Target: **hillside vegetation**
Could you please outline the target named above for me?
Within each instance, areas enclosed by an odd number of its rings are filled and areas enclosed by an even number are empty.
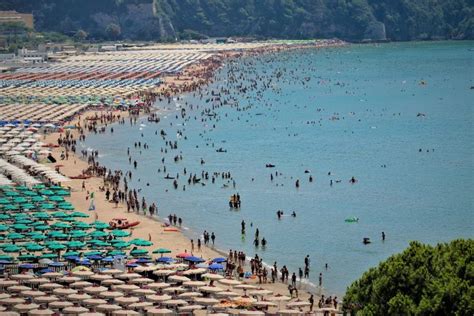
[[[38,31],[59,32],[72,36],[81,30],[91,39],[173,40],[207,37],[240,36],[262,38],[290,38],[297,39],[337,37],[343,39],[357,41],[368,39],[383,40],[455,39],[474,39],[474,6],[472,0],[99,0],[2,0],[0,4],[0,10],[16,10],[20,12],[32,12],[35,16],[35,26]]]

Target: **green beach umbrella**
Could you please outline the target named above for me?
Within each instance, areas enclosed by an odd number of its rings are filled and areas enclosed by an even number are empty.
[[[8,192],[4,192],[4,195],[8,197],[14,197],[19,196],[21,195],[17,192],[13,191],[6,191]]]
[[[126,248],[130,246],[130,243],[126,242],[123,241],[123,242],[114,243],[112,246],[117,249],[122,249]]]
[[[70,192],[65,190],[58,190],[54,193],[58,196],[66,196],[70,195]]]
[[[57,258],[58,256],[57,254],[53,253],[44,253],[39,257],[42,259],[50,259]]]
[[[69,248],[74,249],[78,249],[83,248],[87,245],[85,243],[78,241],[69,241],[71,242],[67,242],[66,245]]]
[[[38,194],[36,192],[29,190],[25,191],[22,192],[24,196],[33,197],[38,197]]]
[[[30,227],[24,224],[20,224],[22,223],[18,224],[12,225],[12,228],[15,230],[23,231],[25,230],[29,230],[30,228]]]
[[[57,205],[58,209],[71,211],[75,210],[74,206],[65,204],[59,204],[61,205]]]
[[[7,253],[19,252],[23,249],[22,248],[16,245],[10,245],[8,246],[4,248],[3,247],[3,251]]]
[[[36,235],[32,235],[30,238],[34,240],[43,240],[47,237],[41,234],[34,234]]]
[[[10,199],[4,198],[0,198],[0,204],[8,204],[12,203]]]
[[[41,202],[45,201],[45,198],[41,196],[34,196],[29,200],[32,202]]]
[[[40,226],[36,226],[34,229],[38,231],[42,231],[49,230],[50,228],[50,226],[48,225],[38,225]]]
[[[73,238],[83,238],[87,236],[88,236],[87,232],[86,232],[82,230],[74,230],[76,231],[71,231],[70,233],[70,237]]]
[[[64,232],[56,230],[57,231],[51,231],[47,233],[47,235],[53,238],[65,238],[69,236],[69,235],[64,233]]]
[[[20,209],[21,208],[24,210],[31,210],[36,208],[36,206],[34,204],[30,203],[27,203],[20,205]]]
[[[47,213],[45,212],[39,212],[34,214],[33,213],[33,217],[40,219],[48,219],[52,217]]]
[[[13,257],[6,255],[0,255],[0,260],[8,261],[12,261],[13,259]]]
[[[12,240],[16,240],[25,238],[25,235],[18,233],[11,233],[7,235],[6,238]]]
[[[17,220],[16,219],[15,224],[31,224],[33,221],[29,219],[26,218],[22,218]]]
[[[23,218],[28,218],[29,216],[28,214],[24,213],[16,213],[18,214],[15,214],[12,216],[16,219]]]
[[[20,209],[18,205],[14,204],[8,204],[3,207],[4,212],[5,211],[15,211]]]
[[[62,222],[57,222],[50,226],[53,228],[58,229],[58,228],[61,229],[68,229],[73,227],[69,224]]]
[[[29,201],[24,197],[18,196],[20,197],[14,197],[12,200],[13,203],[25,203]]]
[[[21,191],[29,190],[29,188],[25,186],[23,186],[19,185],[21,186],[16,186],[15,189]]]
[[[45,185],[43,184],[36,184],[38,185],[34,185],[32,188],[37,190],[40,189],[44,189],[45,187]]]
[[[11,217],[7,214],[0,214],[0,220],[6,220],[10,218]]]
[[[155,254],[160,254],[171,253],[171,250],[164,248],[160,248],[155,250],[152,252]]]
[[[64,188],[60,186],[54,185],[52,186],[50,186],[49,189],[52,190],[64,190]]]
[[[44,203],[40,205],[39,208],[45,210],[52,210],[56,208],[54,204],[50,203]]]
[[[57,195],[53,196],[49,196],[48,199],[49,201],[58,202],[63,202],[65,201],[63,197],[59,196],[55,196]]]
[[[78,222],[74,224],[74,227],[80,229],[86,230],[92,227],[88,224],[84,222]]]
[[[66,246],[62,244],[56,243],[54,244],[48,244],[47,247],[48,249],[53,250],[61,250],[66,249]]]
[[[60,219],[61,221],[70,222],[72,226],[73,221],[74,222],[76,222],[76,219],[74,217],[68,216],[69,217],[65,217]]]
[[[85,258],[86,257],[98,255],[102,255],[102,252],[100,251],[91,251],[84,253]]]
[[[101,241],[97,242],[93,245],[96,247],[107,247],[111,246],[111,244],[104,241]]]
[[[129,253],[133,256],[144,255],[148,253],[149,252],[145,249],[137,249],[133,250]]]
[[[127,237],[131,235],[131,233],[127,231],[123,230],[116,229],[111,232],[113,236],[118,237]]]
[[[97,221],[91,224],[95,227],[95,228],[100,230],[109,228],[109,225],[108,224],[104,222]]]
[[[111,256],[121,255],[125,255],[125,252],[123,251],[118,250],[115,250],[111,251],[107,254]]]
[[[154,244],[151,242],[143,239],[137,238],[132,240],[131,239],[130,243],[135,245],[138,246],[151,246]]]
[[[6,225],[2,224],[0,224],[0,231],[5,231],[9,230],[10,227]]]
[[[18,260],[23,261],[29,261],[33,260],[37,258],[35,255],[29,254],[23,254],[25,255],[20,255],[16,258],[18,258]]]
[[[38,192],[42,195],[49,196],[54,196],[55,194],[55,192],[51,190],[41,190]]]
[[[77,212],[72,212],[74,213],[70,214],[70,216],[78,218],[88,218],[89,216],[88,214],[81,212],[75,211]]]
[[[65,253],[61,256],[63,257],[74,256],[79,256],[79,252],[75,251],[69,251]]]
[[[69,216],[69,215],[63,212],[57,211],[59,212],[55,212],[51,215],[53,215],[53,217],[58,218],[64,218]]]
[[[95,238],[99,238],[108,236],[109,235],[105,232],[98,230],[92,232],[88,235],[91,237]]]
[[[26,250],[31,251],[40,251],[44,249],[44,247],[38,244],[30,244],[25,247]]]

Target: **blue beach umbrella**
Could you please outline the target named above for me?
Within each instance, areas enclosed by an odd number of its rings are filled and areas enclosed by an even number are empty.
[[[184,258],[185,261],[188,261],[196,263],[202,262],[206,261],[205,260],[199,257],[191,256]]]
[[[208,269],[211,270],[223,270],[224,268],[225,267],[221,264],[217,263],[212,263],[214,264],[209,265]]]

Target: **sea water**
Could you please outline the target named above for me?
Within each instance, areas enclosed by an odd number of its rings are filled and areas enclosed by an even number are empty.
[[[251,106],[246,110],[238,111],[228,105],[215,110],[220,120],[202,122],[201,110],[211,107],[210,94],[201,98],[188,94],[172,101],[156,103],[162,109],[167,108],[158,125],[142,119],[138,125],[114,125],[114,134],[90,135],[83,147],[100,149],[100,162],[113,169],[132,170],[133,178],[130,185],[141,190],[148,202],[157,201],[160,218],[174,212],[183,219],[189,238],[197,238],[205,230],[216,233],[216,247],[225,251],[231,249],[244,250],[248,256],[260,255],[269,264],[287,265],[292,273],[304,265],[304,258],[308,253],[311,259],[310,282],[317,284],[319,272],[323,273],[323,290],[329,294],[342,295],[347,287],[365,271],[392,255],[403,250],[414,240],[432,244],[474,236],[473,195],[473,120],[472,111],[474,91],[473,42],[436,42],[432,43],[401,43],[374,45],[353,45],[341,48],[295,51],[237,60],[233,67],[244,74],[250,63],[256,72],[247,74],[246,80],[275,73],[271,87],[261,92],[231,93],[241,106]],[[218,179],[215,184],[202,180],[203,184],[187,185],[189,173],[197,173],[200,179],[202,169],[211,172],[231,172],[236,184],[235,190],[231,181]],[[226,86],[228,64],[224,65],[207,91]],[[162,128],[167,134],[167,140],[178,140],[178,150],[168,150],[167,154],[160,152],[166,146],[159,135]],[[228,208],[229,195],[240,193],[243,205],[237,210]],[[264,250],[253,245],[255,228],[269,242]],[[174,177],[180,172],[179,190],[173,189],[172,180],[164,180],[166,174]],[[175,118],[183,106],[191,120],[186,122]],[[128,163],[127,146],[138,163],[137,171]],[[149,144],[149,150],[135,149],[133,144],[138,141]],[[167,173],[157,172],[164,156]],[[247,224],[246,234],[242,236],[240,223],[243,219]],[[359,217],[357,224],[344,222],[349,217]],[[184,159],[176,164],[172,158],[180,153]],[[373,242],[367,246],[362,243],[363,237],[369,237]],[[282,220],[277,219],[276,210],[284,210]],[[178,130],[184,131],[187,141],[177,135]],[[186,102],[194,105],[194,111],[185,106]],[[381,231],[386,233],[386,241],[381,240]],[[274,164],[276,168],[265,168],[268,163]],[[358,181],[354,184],[349,182],[352,176]],[[215,152],[219,148],[226,149],[224,153]],[[278,70],[284,75],[276,79]],[[183,168],[187,169],[188,175],[183,176]],[[294,187],[298,178],[301,187]],[[297,217],[289,216],[294,210]],[[314,180],[309,182],[310,173]]]

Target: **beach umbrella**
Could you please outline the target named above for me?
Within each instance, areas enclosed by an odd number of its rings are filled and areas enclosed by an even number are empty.
[[[219,303],[219,300],[215,299],[216,298],[204,297],[197,297],[193,298],[194,302],[201,305],[214,305]]]
[[[155,250],[152,252],[155,254],[160,254],[171,253],[171,250],[164,248],[160,248]]]
[[[168,257],[161,257],[157,259],[156,258],[156,262],[161,263],[170,263],[176,260],[172,259],[174,258]]]
[[[112,246],[115,248],[119,249],[123,249],[129,247],[130,245],[130,243],[122,241],[120,242],[114,243]]]
[[[61,250],[66,249],[66,246],[62,244],[56,243],[51,243],[53,244],[48,244],[47,247],[48,249],[53,250]]]
[[[90,233],[89,234],[90,237],[97,238],[101,238],[109,236],[107,235],[109,234],[105,232],[100,230],[95,230],[97,231],[94,231]]]
[[[55,196],[49,196],[48,199],[49,201],[54,202],[63,202],[65,201],[63,197],[61,196],[53,195]]]
[[[95,307],[98,311],[102,311],[110,313],[111,312],[122,309],[123,308],[119,306],[114,304],[100,304],[102,305],[98,305]]]
[[[56,301],[48,304],[49,307],[55,309],[62,309],[67,307],[75,305],[71,302],[65,301],[61,300],[63,301]]]
[[[83,248],[87,245],[85,243],[78,241],[71,241],[66,243],[66,246],[71,249],[78,249]]]
[[[68,306],[70,307],[66,307],[61,311],[65,314],[71,315],[77,315],[82,314],[86,312],[89,312],[89,309],[79,306]],[[75,295],[77,294],[72,294]]]
[[[44,203],[40,204],[39,208],[45,210],[52,210],[56,208],[54,204],[50,203]]]
[[[172,286],[168,283],[162,282],[157,282],[153,283],[147,284],[147,288],[155,290],[156,288],[156,290],[169,287]]]
[[[108,252],[108,255],[112,256],[125,255],[125,252],[117,250],[113,250],[113,251]]]
[[[6,225],[2,224],[0,224],[0,231],[6,231],[10,229],[10,227]]]
[[[249,295],[256,296],[262,296],[269,295],[273,293],[272,291],[261,288],[259,289],[253,290],[249,292]]]
[[[36,218],[44,220],[47,219],[51,218],[51,217],[48,213],[44,212],[36,212],[38,213],[34,213],[32,216]]]
[[[87,232],[86,232],[82,230],[74,230],[76,231],[71,231],[70,233],[70,237],[73,238],[83,238],[87,236],[88,236]]]
[[[190,279],[184,276],[177,275],[173,275],[169,277],[168,280],[176,282],[185,282],[190,281]]]
[[[214,264],[209,265],[208,269],[213,270],[223,270],[224,268],[225,267],[221,264],[217,263],[212,263]]]
[[[39,305],[32,303],[20,303],[22,304],[17,304],[13,306],[13,309],[21,313],[26,313],[30,310],[36,309],[40,306]]]
[[[69,229],[73,227],[69,224],[62,222],[57,222],[50,226],[55,229]]]
[[[0,214],[0,220],[5,220],[10,219],[10,215],[6,214]]]
[[[10,245],[12,246],[8,246],[4,248],[3,249],[4,252],[9,253],[19,252],[23,249],[21,247],[14,245]]]
[[[11,234],[7,234],[6,238],[8,239],[15,240],[21,239],[25,238],[25,235],[17,233],[9,233]]]
[[[220,263],[227,262],[227,259],[222,257],[220,257],[212,259],[212,262],[215,263]]]
[[[44,231],[50,229],[50,226],[48,225],[37,225],[39,226],[35,226],[34,229],[38,231]]]
[[[17,257],[18,260],[23,261],[31,261],[35,259],[36,259],[37,256],[30,254],[22,254]]]
[[[150,316],[159,315],[174,315],[174,313],[172,310],[163,308],[152,308],[147,310],[147,315],[152,315]]]
[[[197,268],[195,269],[190,269],[183,272],[182,274],[187,276],[188,275],[195,275],[202,274],[206,272],[206,270],[202,268]]]
[[[195,263],[202,262],[206,261],[205,260],[199,257],[193,256],[188,256],[184,258],[185,261],[189,261]]]
[[[209,293],[213,293],[222,292],[223,290],[222,288],[215,286],[204,286],[199,288],[199,291]]]
[[[54,216],[52,217],[59,218],[64,218],[69,216],[69,215],[63,212],[59,211],[58,212],[54,212],[52,215]]]
[[[163,302],[171,299],[172,298],[171,296],[166,294],[162,295],[158,295],[154,294],[155,295],[147,295],[146,298],[148,301],[155,302]]]
[[[175,256],[178,258],[185,258],[191,256],[192,256],[192,255],[186,252],[182,252],[184,253],[180,253]]]
[[[109,228],[109,225],[107,223],[98,221],[96,221],[93,223],[92,224],[96,229],[101,230]]]
[[[233,279],[221,279],[217,281],[220,283],[226,285],[233,286],[241,284],[241,282]]]
[[[111,232],[113,236],[118,237],[126,237],[130,236],[131,233],[127,231],[123,230],[116,229]]]
[[[119,304],[120,305],[126,306],[132,304],[132,303],[136,303],[140,301],[141,300],[137,297],[131,296],[122,296],[124,297],[119,297],[115,299],[115,302]]]
[[[45,308],[37,308],[39,309],[34,309],[29,311],[28,314],[30,316],[47,316],[54,315],[55,313],[55,312],[49,309]],[[50,303],[54,303],[56,302],[52,302]]]
[[[63,239],[69,237],[69,235],[64,233],[60,231],[51,231],[47,233],[47,235],[55,239]]]
[[[151,242],[143,239],[137,238],[132,240],[131,239],[130,243],[135,245],[138,246],[151,246],[154,244]]]
[[[221,275],[212,273],[205,273],[207,274],[203,274],[202,277],[206,279],[213,280],[219,280],[225,278]]]
[[[124,294],[123,292],[113,291],[104,291],[99,294],[99,296],[108,299],[112,298],[114,299],[118,297],[124,296]]]
[[[50,259],[57,258],[58,256],[58,254],[52,253],[44,253],[39,257],[42,259]]]
[[[56,196],[66,196],[70,195],[70,192],[66,190],[60,189],[62,190],[58,190],[55,192]]]
[[[38,244],[35,244],[33,243],[28,245],[24,248],[28,251],[40,251],[44,249],[44,247]]]
[[[83,222],[76,222],[78,223],[74,223],[73,226],[77,229],[81,229],[86,230],[92,227],[88,224]]]
[[[201,287],[206,285],[206,283],[202,281],[187,281],[183,283],[184,286],[193,287]]]
[[[77,212],[72,212],[74,213],[70,214],[71,217],[82,218],[88,218],[89,216],[88,214],[81,212],[75,211]]]
[[[125,282],[121,280],[115,279],[109,279],[101,281],[101,284],[106,286],[115,285],[125,284]]]
[[[307,307],[311,305],[309,302],[305,301],[298,300],[286,304],[286,306],[290,308],[294,308]]]
[[[103,304],[107,304],[107,301],[102,299],[92,298],[91,299],[87,299],[83,301],[82,300],[82,304],[86,305],[87,306],[92,306],[92,307]]]
[[[79,254],[79,252],[73,251],[69,251],[65,253],[61,256],[65,257],[69,257],[78,256]]]
[[[131,251],[130,250],[130,254],[133,256],[145,255],[149,252],[145,249],[135,249]]]

